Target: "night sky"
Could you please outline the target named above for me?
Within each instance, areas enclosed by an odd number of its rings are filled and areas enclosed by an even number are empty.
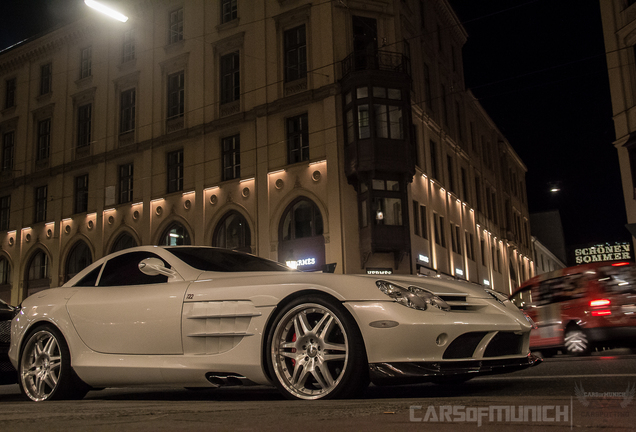
[[[476,96],[527,166],[527,184],[530,212],[559,209],[568,245],[610,241],[627,241],[632,240],[624,227],[626,219],[617,155],[611,142],[615,140],[598,0],[449,0],[468,33],[468,41],[463,50],[466,85]],[[2,0],[2,13],[0,17],[0,47],[4,47],[63,23],[85,10],[82,0]],[[557,194],[548,192],[552,184],[558,185],[562,191]]]

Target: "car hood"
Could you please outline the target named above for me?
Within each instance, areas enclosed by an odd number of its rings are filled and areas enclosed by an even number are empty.
[[[343,300],[391,300],[377,288],[376,281],[381,280],[389,281],[401,286],[407,287],[411,285],[426,289],[437,295],[461,295],[472,298],[490,298],[482,287],[467,282],[422,276],[396,275],[347,275],[324,273],[300,272],[291,271],[289,272],[256,272],[234,273],[204,272],[198,277],[197,282],[209,281],[219,287],[233,287],[287,285],[303,285],[309,289],[313,288],[331,293]]]

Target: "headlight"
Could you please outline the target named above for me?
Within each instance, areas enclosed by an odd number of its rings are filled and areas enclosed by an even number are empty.
[[[494,290],[489,289],[485,289],[485,291],[499,302],[502,304],[505,304],[505,302],[509,301],[507,296],[501,293]]]
[[[407,288],[402,287],[387,281],[380,280],[375,283],[382,292],[404,306],[419,310],[426,310],[430,306],[446,311],[450,311],[450,306],[443,300],[441,298],[426,290],[418,287],[410,286]]]

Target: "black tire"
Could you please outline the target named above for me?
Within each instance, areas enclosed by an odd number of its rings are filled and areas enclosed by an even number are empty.
[[[577,356],[589,355],[592,351],[591,346],[586,333],[583,329],[577,326],[570,326],[565,330],[564,341],[564,347],[567,354]]]
[[[267,337],[266,361],[270,376],[281,393],[289,399],[314,400],[323,399],[350,398],[360,396],[369,384],[368,365],[364,343],[358,326],[347,310],[339,303],[327,297],[316,295],[307,295],[299,298],[286,305],[277,313]]]
[[[45,325],[38,327],[28,334],[22,346],[18,365],[19,385],[22,393],[27,399],[38,402],[49,400],[82,399],[90,389],[75,373],[71,366],[71,356],[66,342],[60,331],[51,325]]]

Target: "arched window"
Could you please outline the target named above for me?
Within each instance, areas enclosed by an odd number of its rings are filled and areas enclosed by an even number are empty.
[[[281,234],[281,241],[297,240],[302,238],[318,236],[323,234],[323,222],[321,212],[313,202],[305,198],[301,198],[292,203],[287,209],[283,219]]]
[[[118,236],[111,249],[111,253],[123,250],[129,248],[138,246],[135,240],[129,233],[124,232]]]
[[[229,211],[223,218],[216,227],[213,238],[213,246],[225,248],[244,252],[251,253],[251,233],[247,221],[243,215],[236,211]]]
[[[191,244],[190,236],[186,228],[178,222],[174,222],[165,230],[161,237],[160,241],[160,245],[172,246],[187,245]]]
[[[325,264],[325,246],[323,234],[323,221],[321,213],[315,203],[308,199],[301,197],[291,203],[284,213],[279,226],[279,261],[291,267],[306,271],[313,271],[320,270]]]
[[[26,285],[27,289],[27,297],[35,293],[50,287],[49,274],[49,262],[48,255],[42,250],[40,250],[34,254],[29,263],[28,268]]]
[[[92,254],[87,244],[83,241],[78,241],[73,247],[67,259],[65,273],[65,281],[69,280],[92,263]]]
[[[11,268],[8,260],[4,257],[0,257],[0,299],[4,300],[5,302],[10,303],[11,297]]]

